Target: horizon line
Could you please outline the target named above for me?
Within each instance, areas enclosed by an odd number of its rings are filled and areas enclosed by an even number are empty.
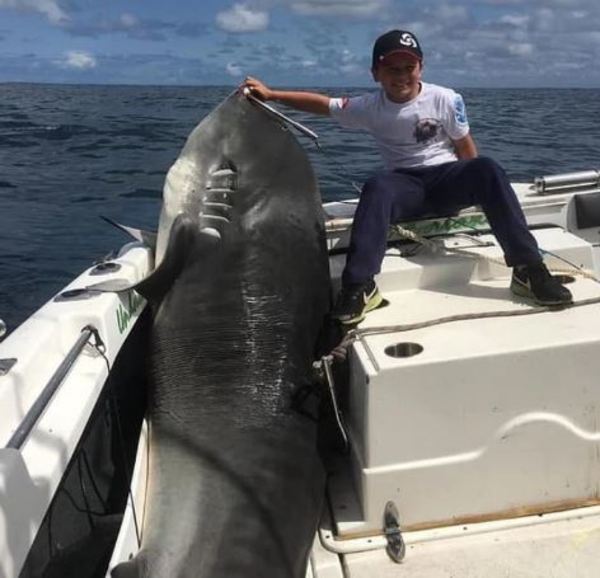
[[[223,88],[235,89],[239,84],[189,84],[167,83],[163,84],[149,83],[80,82],[41,81],[0,80],[0,85],[29,85],[52,86],[79,86],[102,87],[129,87],[182,88]],[[545,89],[558,90],[599,90],[600,86],[564,85],[515,85],[509,86],[487,85],[460,85],[455,85],[460,89],[520,90]],[[296,89],[308,88],[331,89],[377,89],[378,87],[372,84],[344,85],[339,84],[329,85],[310,84],[304,85],[287,85],[283,84],[278,86]]]

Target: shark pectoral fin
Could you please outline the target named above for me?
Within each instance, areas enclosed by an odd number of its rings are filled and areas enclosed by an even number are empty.
[[[189,249],[193,242],[194,230],[197,226],[187,217],[179,214],[173,222],[169,233],[169,237],[165,252],[162,259],[156,268],[151,274],[136,285],[135,289],[150,302],[157,303],[162,299],[180,273],[186,261]]]
[[[187,218],[180,216],[175,219],[171,228],[166,252],[160,264],[146,277],[140,281],[132,282],[126,279],[116,278],[86,286],[87,290],[105,292],[123,292],[135,290],[148,300],[155,301],[160,300],[179,273],[185,261],[187,248],[193,239],[191,234],[192,226]],[[119,228],[123,227],[117,224]]]
[[[204,228],[198,232],[197,225],[188,218],[181,215],[174,220],[170,233],[168,245],[162,260],[157,268],[144,279],[137,282],[132,282],[128,279],[116,278],[89,285],[84,288],[91,291],[118,293],[135,290],[150,302],[159,303],[180,273],[188,257],[192,244],[200,243],[204,251],[209,250],[220,242],[221,236],[218,230],[213,228]]]
[[[142,243],[150,248],[154,251],[156,247],[157,237],[157,233],[150,231],[130,227],[119,223],[107,217],[101,215],[100,217],[105,221],[127,234],[137,241]]]
[[[197,223],[181,214],[175,220],[172,225],[166,250],[162,260],[154,271],[146,278],[137,284],[134,289],[149,301],[155,303],[161,301],[183,269],[187,260],[192,252],[196,258],[198,253],[189,249],[194,245],[201,244],[201,251],[205,254],[220,245],[221,235],[217,229],[205,228],[199,231]]]

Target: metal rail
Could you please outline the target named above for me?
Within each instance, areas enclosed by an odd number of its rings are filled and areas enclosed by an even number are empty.
[[[582,171],[538,177],[534,177],[534,187],[537,193],[542,195],[569,191],[576,188],[589,187],[598,187],[600,184],[600,171],[594,170]]]
[[[29,435],[50,401],[54,394],[65,378],[77,359],[79,355],[92,336],[96,336],[97,345],[102,343],[95,327],[88,325],[82,329],[80,336],[65,357],[33,404],[8,442],[5,448],[19,449],[23,444]]]

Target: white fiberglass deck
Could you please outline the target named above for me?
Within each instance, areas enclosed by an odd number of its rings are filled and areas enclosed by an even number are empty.
[[[495,578],[596,578],[600,573],[600,563],[597,553],[600,546],[600,507],[591,507],[560,513],[518,519],[518,524],[492,522],[435,530],[405,533],[406,555],[401,564],[393,563],[385,552],[383,539],[363,540],[361,546],[365,551],[350,553],[339,548],[344,568],[344,573],[337,554],[327,548],[338,546],[331,542],[329,534],[323,532],[323,543],[318,542],[313,549],[313,567],[317,569],[311,576],[319,578]]]
[[[355,491],[350,491],[343,475],[333,476],[331,493],[338,534],[346,538],[380,534],[385,502],[396,501],[403,530],[418,530],[557,511],[600,502],[600,307],[598,303],[530,314],[489,318],[476,316],[493,312],[522,312],[532,310],[531,304],[509,293],[510,271],[498,264],[458,255],[432,254],[425,250],[407,258],[400,258],[397,248],[389,250],[377,281],[389,305],[369,314],[359,329],[365,332],[353,348],[347,421],[352,441],[351,467]],[[589,270],[598,270],[593,246],[558,228],[534,231],[541,247]],[[576,302],[600,300],[600,283],[578,276],[569,286]],[[473,315],[472,319],[437,324],[420,329],[387,331],[389,327],[440,319],[451,315]],[[458,237],[444,242],[501,259],[498,247],[474,248],[471,240]],[[401,343],[414,343],[420,347],[399,348],[422,352],[406,357],[394,357],[385,352]],[[547,259],[550,267],[566,268],[559,260]],[[342,269],[342,256],[334,264],[334,275]]]

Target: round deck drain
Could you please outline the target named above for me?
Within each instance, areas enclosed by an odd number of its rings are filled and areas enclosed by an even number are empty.
[[[112,273],[120,270],[121,266],[120,264],[112,261],[108,261],[100,263],[93,268],[90,272],[91,275],[100,275],[108,273]]]
[[[397,358],[404,358],[411,357],[417,355],[423,351],[423,348],[420,344],[412,342],[402,342],[386,347],[384,351],[386,355]]]
[[[74,300],[82,300],[91,298],[101,294],[97,291],[92,291],[85,288],[78,288],[64,291],[55,297],[54,300],[56,302],[62,302]]]

